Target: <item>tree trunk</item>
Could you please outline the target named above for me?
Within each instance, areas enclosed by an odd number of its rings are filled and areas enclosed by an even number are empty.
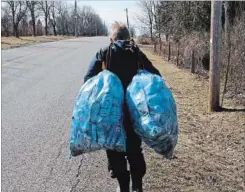
[[[150,28],[150,34],[151,40],[153,43],[153,37],[152,24]]]
[[[57,36],[56,27],[54,24],[53,27],[54,36]]]
[[[13,22],[13,36],[16,36],[16,28]]]
[[[69,35],[68,24],[67,20],[66,23],[66,35]]]
[[[45,34],[47,37],[48,33],[48,4],[46,0],[45,2]]]
[[[36,29],[35,16],[35,12],[34,7],[29,7],[29,9],[31,13],[32,26],[33,30],[33,34],[32,34],[35,38],[36,34]],[[32,6],[34,6],[33,4]]]
[[[15,21],[15,16],[13,10],[12,13],[12,17],[13,31],[13,36],[16,36],[16,32]]]
[[[75,35],[74,33],[75,37],[77,37],[77,1],[75,0],[75,20],[74,31]]]
[[[36,30],[35,19],[33,22],[33,36],[36,36]]]
[[[62,33],[63,37],[65,34],[65,30],[64,21],[62,21]]]
[[[46,12],[45,17],[45,34],[47,37],[48,33],[48,16]]]
[[[14,34],[16,38],[20,38],[19,37],[18,24],[14,24]]]
[[[36,29],[35,16],[32,16],[32,20],[33,34],[34,38],[36,35]]]

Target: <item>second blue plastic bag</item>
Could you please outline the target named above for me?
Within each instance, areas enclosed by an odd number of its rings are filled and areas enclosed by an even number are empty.
[[[178,135],[178,124],[175,101],[172,94],[170,90],[166,85],[164,81],[160,76],[152,74],[145,70],[140,70],[134,77],[127,89],[126,97],[127,103],[135,130],[136,132],[149,147],[153,148],[156,152],[166,156],[168,159],[172,156],[174,147],[176,146]]]
[[[118,77],[112,73],[107,70],[104,70],[96,76],[88,80],[81,88],[76,99],[76,102],[73,110],[73,114],[71,131],[70,148],[72,156],[76,156],[86,152],[90,152],[102,149],[108,149],[120,151],[126,151],[125,132],[123,126],[123,111],[124,93],[122,85]]]

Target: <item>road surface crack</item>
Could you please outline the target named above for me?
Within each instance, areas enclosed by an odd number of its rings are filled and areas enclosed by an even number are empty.
[[[77,180],[76,181],[72,186],[70,190],[70,192],[74,192],[76,188],[80,181],[79,177],[81,173],[81,169],[84,157],[80,160],[80,163],[78,167],[76,176]]]
[[[50,164],[50,169],[48,173],[48,174],[43,182],[45,186],[45,190],[47,187],[47,183],[50,182],[51,178],[52,180],[53,173],[55,169],[55,167],[57,164],[57,162],[62,153],[62,150],[64,146],[65,142],[63,142],[62,144],[61,142],[59,149],[58,147],[58,152],[56,156],[55,156]]]
[[[66,142],[62,142],[64,143],[61,143],[60,148],[59,146],[57,157],[56,155],[55,160],[57,160],[60,156],[62,152],[62,148],[63,150],[65,143],[66,145]]]
[[[81,173],[81,165],[82,167],[83,158],[82,158],[78,167],[78,168],[77,172],[76,177],[79,177]]]
[[[71,189],[70,192],[74,192],[76,188],[80,181],[80,179],[77,179],[76,183],[74,185],[73,184]]]

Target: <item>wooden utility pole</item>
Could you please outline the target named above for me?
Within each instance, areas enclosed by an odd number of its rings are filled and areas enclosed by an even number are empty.
[[[126,12],[127,24],[129,30],[129,26],[128,13],[128,9],[126,8],[125,10]]]
[[[77,37],[78,36],[77,31],[77,1],[75,0],[75,36]]]
[[[211,5],[211,21],[210,42],[210,75],[209,80],[210,78],[209,93],[209,111],[218,111],[220,108],[220,47],[221,29],[222,1],[220,1],[212,0]]]

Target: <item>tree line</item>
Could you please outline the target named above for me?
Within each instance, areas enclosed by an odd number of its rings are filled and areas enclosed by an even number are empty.
[[[142,23],[140,27],[142,32],[149,35],[152,40],[163,37],[164,36],[168,40],[169,35],[173,39],[177,41],[194,31],[197,32],[209,32],[210,28],[211,2],[209,1],[204,1],[200,2],[196,1],[164,1],[148,0],[144,0],[139,2],[139,6],[141,9],[141,14],[137,15],[138,20]],[[230,1],[228,4],[228,12],[230,13],[229,22],[233,25],[236,18],[241,18],[245,9],[245,2],[234,1]],[[223,14],[222,18],[223,26],[224,28],[225,18],[225,5],[223,8]]]
[[[140,25],[141,32],[143,33],[141,40],[146,43],[152,43],[154,46],[154,51],[160,54],[167,53],[169,58],[176,62],[179,67],[191,68],[192,72],[208,75],[208,73],[204,71],[209,69],[210,22],[211,8],[211,1],[169,1],[143,0],[139,2],[141,13],[137,15]],[[224,87],[223,92],[228,97],[239,97],[239,100],[245,103],[245,2],[239,1],[224,1],[222,7],[222,11],[221,62],[221,82]]]
[[[91,6],[79,6],[75,0],[74,3],[66,4],[68,3],[64,1],[3,1],[2,6],[1,28],[2,36],[17,36],[15,37],[23,36],[58,35],[88,36],[104,35],[108,34],[107,27],[100,17]]]

